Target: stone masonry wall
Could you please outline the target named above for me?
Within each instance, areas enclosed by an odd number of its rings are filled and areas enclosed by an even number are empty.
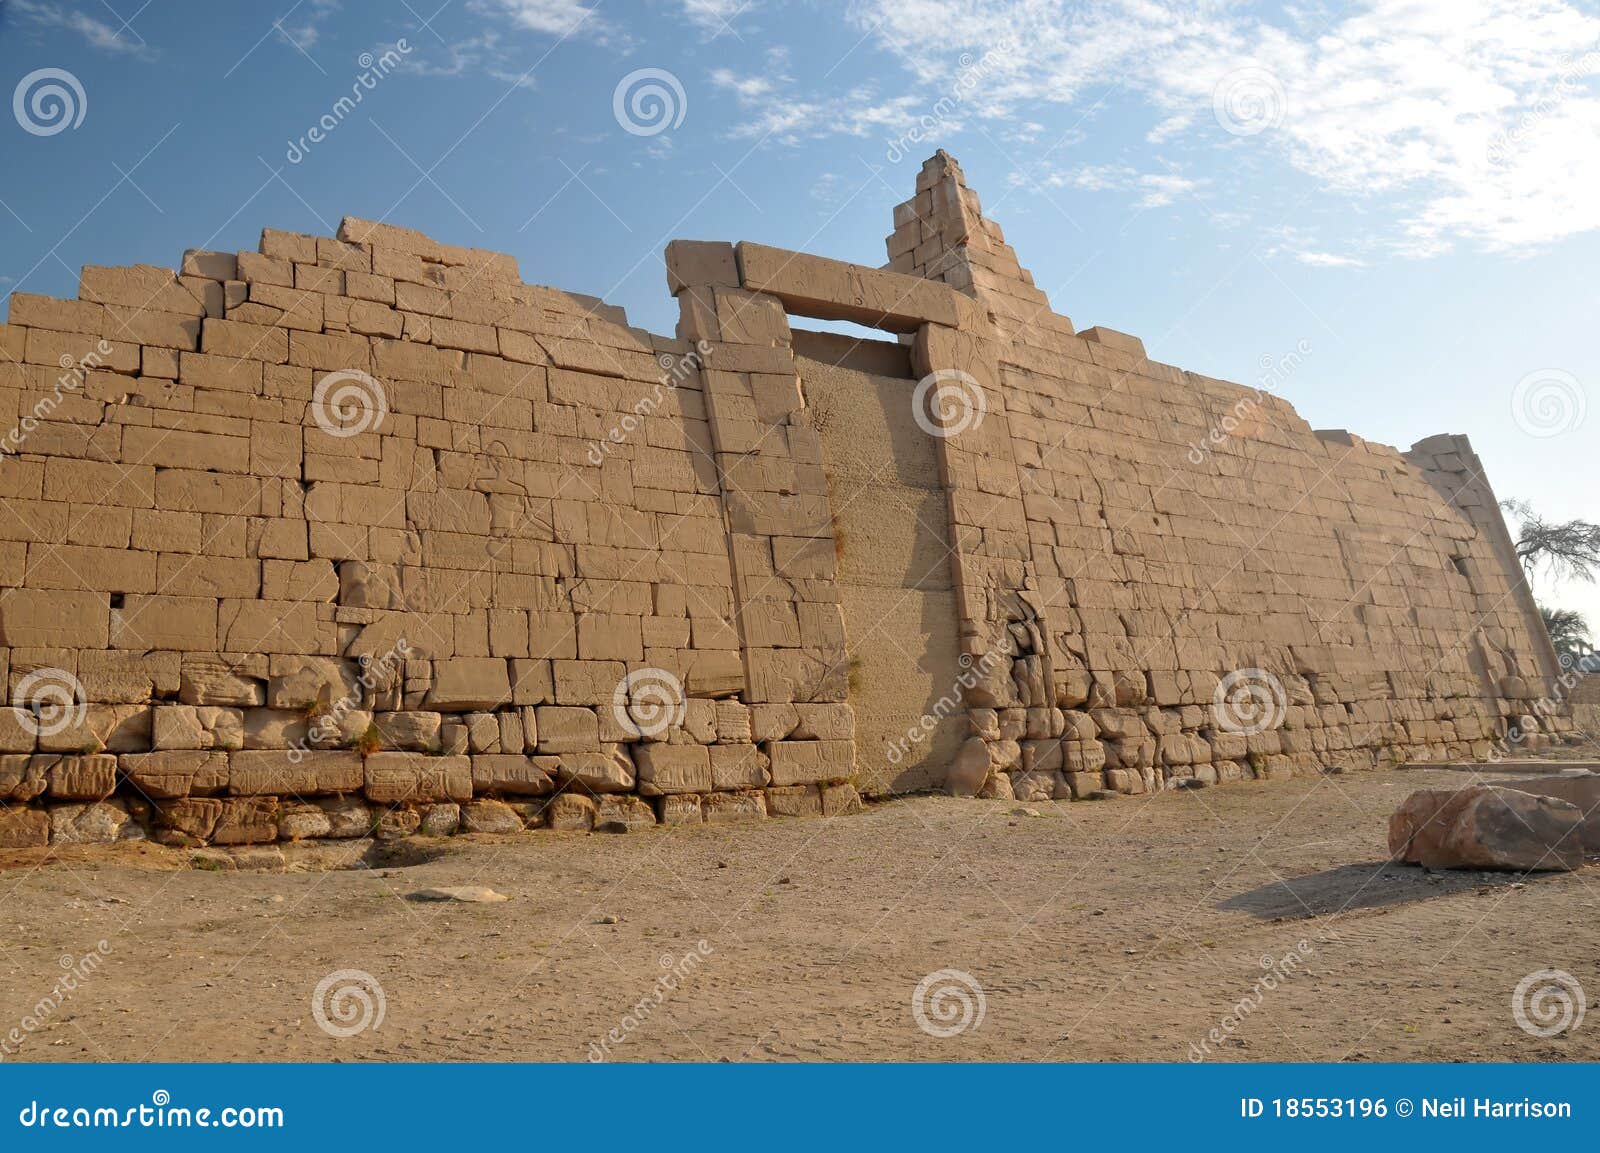
[[[258,253],[188,252],[180,269],[85,267],[75,302],[16,293],[0,335],[0,427],[11,428],[0,462],[0,658],[11,707],[0,709],[0,847],[131,836],[226,844],[385,832],[611,827],[841,811],[854,805],[851,713],[840,692],[795,694],[773,660],[755,660],[750,691],[736,608],[755,580],[740,544],[741,506],[727,509],[709,421],[702,351],[628,327],[619,309],[521,281],[510,257],[438,244],[409,230],[346,219],[336,240],[266,230]],[[789,621],[793,635],[751,639],[777,654],[800,649],[805,621]]]
[[[848,319],[896,334],[910,349],[919,419],[936,442],[964,672],[951,689],[953,711],[905,722],[957,726],[962,744],[943,784],[957,792],[1041,800],[1493,754],[1513,728],[1535,750],[1572,726],[1549,702],[1558,670],[1478,459],[1462,437],[1429,437],[1405,453],[1306,425],[1281,398],[1150,361],[1139,339],[1057,315],[943,152],[925,164],[877,269],[754,245],[673,241],[665,262],[681,315],[676,339],[644,333],[601,301],[523,283],[511,257],[442,244],[395,226],[345,219],[335,240],[266,230],[257,253],[191,252],[172,270],[85,267],[77,301],[14,293],[0,339],[0,563],[0,847],[146,836],[181,845],[534,828],[592,829],[844,812],[859,804],[855,783],[881,781],[887,750],[857,747],[827,476],[786,317]]]
[[[1464,437],[1429,437],[1404,454],[1343,432],[1314,432],[1280,397],[1150,361],[1139,339],[1097,327],[1076,335],[1020,266],[951,158],[942,153],[925,164],[915,197],[897,208],[888,268],[940,280],[974,296],[988,311],[989,328],[956,358],[970,373],[955,394],[945,444],[970,654],[1000,653],[990,676],[966,694],[971,734],[956,772],[964,787],[1032,799],[1369,767],[1409,760],[1480,759],[1538,748],[1572,730],[1552,652],[1480,464]],[[1294,349],[1273,371],[1292,372]]]

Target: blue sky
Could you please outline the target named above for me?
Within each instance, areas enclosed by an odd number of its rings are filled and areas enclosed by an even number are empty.
[[[0,119],[0,288],[72,296],[80,264],[175,263],[187,247],[254,248],[262,226],[331,234],[343,214],[391,220],[448,241],[514,252],[526,280],[601,295],[653,330],[670,333],[677,312],[666,290],[660,250],[671,237],[747,239],[880,264],[892,205],[911,194],[918,164],[938,146],[950,149],[1060,313],[1141,335],[1152,357],[1244,383],[1262,384],[1263,365],[1293,356],[1297,367],[1270,383],[1310,421],[1401,446],[1440,431],[1468,433],[1501,497],[1521,497],[1550,518],[1600,517],[1600,193],[1600,9],[1556,0],[1402,0],[1344,5],[938,0],[647,0],[629,4],[583,0],[275,0],[261,5],[169,0],[0,0],[0,72],[15,115]],[[1540,585],[1544,599],[1584,610],[1600,633],[1600,588]],[[64,123],[45,91],[55,84],[72,106]]]

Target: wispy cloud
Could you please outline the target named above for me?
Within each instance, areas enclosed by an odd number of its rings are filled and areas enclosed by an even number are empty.
[[[77,10],[39,3],[34,0],[11,0],[9,8],[41,26],[66,29],[79,35],[93,48],[110,53],[152,60],[155,54],[132,29],[112,25],[96,17]]]
[[[622,35],[615,26],[599,14],[598,5],[583,3],[579,0],[476,0],[474,7],[498,10],[508,18],[513,26],[523,30],[560,38],[583,39],[606,43],[617,39]]]
[[[1142,173],[1127,165],[1100,164],[1083,166],[1073,169],[1047,171],[1041,175],[1018,172],[1011,173],[1011,184],[1022,186],[1038,185],[1047,188],[1070,188],[1087,192],[1121,191],[1140,194],[1135,206],[1143,210],[1169,206],[1182,197],[1195,193],[1205,181],[1189,178],[1175,171]]]
[[[787,144],[834,135],[861,137],[904,130],[925,107],[926,101],[916,94],[882,97],[870,86],[858,86],[822,99],[806,99],[797,94],[793,79],[781,74],[769,76],[742,75],[726,68],[713,69],[708,78],[713,85],[735,94],[746,114],[734,127],[731,134],[737,138],[770,138]]]
[[[683,13],[690,22],[713,36],[730,31],[733,23],[741,14],[754,6],[754,0],[681,0]]]
[[[1203,151],[1259,149],[1311,177],[1330,194],[1386,200],[1394,248],[1422,256],[1464,239],[1496,251],[1516,251],[1600,227],[1600,90],[1600,19],[1560,0],[1372,0],[1324,21],[1315,9],[1290,9],[1279,23],[1268,23],[1253,9],[1195,0],[1156,5],[1139,0],[1020,0],[982,5],[966,0],[864,0],[851,11],[861,27],[923,84],[949,76],[955,60],[999,44],[1015,45],[993,67],[976,114],[1009,121],[1045,105],[1083,106],[1112,94],[1141,101],[1154,113],[1148,139]],[[1245,109],[1272,116],[1262,130],[1228,134],[1217,100],[1226,78],[1243,74],[1258,82]]]

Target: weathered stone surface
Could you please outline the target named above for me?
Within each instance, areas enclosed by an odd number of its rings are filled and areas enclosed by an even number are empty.
[[[462,805],[460,811],[460,827],[462,832],[498,834],[521,833],[524,828],[521,818],[510,806],[501,801],[490,799],[481,799]]]
[[[296,795],[305,796],[359,792],[363,787],[366,777],[361,756],[355,751],[245,750],[229,754],[228,791],[235,796],[268,795]]]
[[[44,810],[0,805],[0,849],[16,849],[38,847],[48,845],[50,836],[50,818]]]
[[[835,782],[848,778],[854,772],[854,743],[849,741],[780,741],[770,743],[767,750],[770,758],[771,783],[776,786],[812,783]]]
[[[117,757],[105,753],[80,756],[39,756],[45,766],[49,784],[48,795],[53,800],[99,800],[111,795],[116,785]]]
[[[605,751],[564,753],[554,759],[559,778],[579,790],[599,794],[627,792],[634,788],[636,780],[636,768],[623,745],[610,745]],[[552,758],[540,757],[539,762],[548,763]]]
[[[708,747],[697,745],[648,744],[637,747],[635,752],[640,792],[647,796],[677,793],[708,792],[713,786],[711,758]]]
[[[471,757],[472,788],[475,794],[491,794],[511,796],[535,796],[551,792],[555,787],[554,777],[558,770],[559,758],[502,753],[498,754],[476,754]]]
[[[602,832],[627,832],[653,827],[656,823],[656,816],[649,803],[636,796],[628,795],[601,795],[596,798],[595,830]]]
[[[710,824],[716,824],[763,820],[767,817],[766,797],[763,792],[751,791],[734,793],[707,793],[703,799],[704,820]]]
[[[416,753],[377,753],[364,760],[365,775],[364,794],[367,800],[379,804],[455,801],[466,801],[472,798],[472,760],[466,756],[435,757]]]
[[[48,769],[54,758],[15,754],[0,756],[0,801],[19,803],[30,801],[44,793],[48,785]]]
[[[1563,800],[1575,805],[1582,815],[1580,838],[1584,852],[1589,855],[1600,854],[1600,775],[1563,775],[1539,777],[1518,777],[1496,783],[1497,787]]]
[[[594,825],[597,809],[595,801],[590,797],[569,793],[562,793],[552,798],[544,810],[548,827],[555,831],[590,831]]]
[[[1479,785],[1453,791],[1418,790],[1409,796],[1390,819],[1388,838],[1390,854],[1397,859],[1434,868],[1463,868],[1527,870],[1573,870],[1582,866],[1582,810],[1567,801],[1499,787]]]
[[[211,843],[218,845],[230,845],[268,843],[276,840],[278,835],[279,800],[275,797],[242,797],[227,799],[221,802],[221,810],[210,836]]]
[[[981,737],[973,736],[963,743],[946,780],[946,787],[953,796],[977,796],[991,773],[990,747]]]

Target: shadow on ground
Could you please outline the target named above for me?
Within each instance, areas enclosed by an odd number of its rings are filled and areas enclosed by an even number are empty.
[[[1225,900],[1216,907],[1223,910],[1247,912],[1260,919],[1301,919],[1346,911],[1387,907],[1444,897],[1471,890],[1487,892],[1535,880],[1543,874],[1496,873],[1475,871],[1431,872],[1416,866],[1377,861],[1340,866],[1300,877],[1277,880]]]

